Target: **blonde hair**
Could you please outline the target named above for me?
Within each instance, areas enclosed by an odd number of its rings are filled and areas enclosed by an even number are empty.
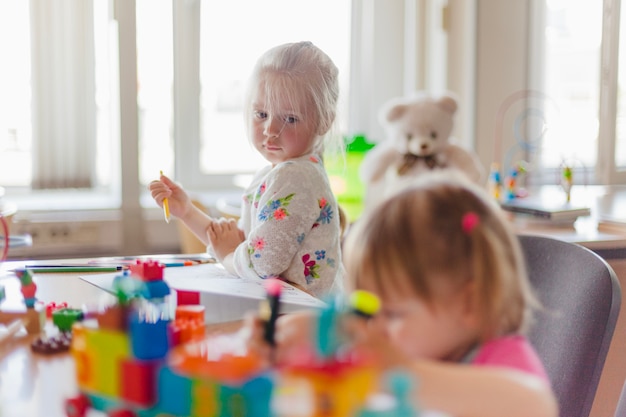
[[[534,307],[539,306],[526,275],[524,260],[518,240],[497,206],[484,191],[469,183],[447,175],[433,174],[424,176],[421,181],[399,192],[361,218],[350,231],[346,240],[344,262],[356,288],[362,287],[365,280],[383,296],[394,291],[409,291],[430,305],[439,302],[437,290],[444,284],[458,289],[469,282],[473,297],[472,301],[480,319],[481,339],[487,340],[498,335],[524,331]],[[474,222],[463,225],[468,213]],[[441,282],[442,278],[450,282]]]
[[[287,94],[288,100],[301,112],[308,118],[314,117],[317,122],[316,131],[318,136],[315,150],[322,156],[325,147],[337,146],[340,139],[336,132],[337,106],[339,94],[338,69],[327,54],[310,42],[306,41],[279,45],[265,52],[257,61],[250,78],[246,96],[246,104],[244,114],[249,129],[251,107],[254,90],[264,80],[268,110],[272,111],[272,103],[276,102],[276,96]],[[314,108],[314,114],[310,114],[310,108]]]

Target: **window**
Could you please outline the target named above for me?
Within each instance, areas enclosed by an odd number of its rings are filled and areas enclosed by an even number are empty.
[[[241,103],[243,86],[256,58],[269,47],[285,42],[311,40],[326,51],[340,68],[343,103],[342,118],[347,118],[351,0],[304,1],[296,6],[288,0],[222,2],[213,1],[134,0],[134,8],[115,0],[72,0],[51,6],[46,0],[21,1],[8,0],[0,3],[0,54],[11,59],[0,71],[0,182],[10,192],[60,188],[94,190],[112,195],[120,192],[120,181],[134,182],[120,172],[120,157],[139,149],[137,166],[125,172],[138,172],[140,184],[145,185],[163,170],[192,189],[202,190],[232,187],[237,174],[254,172],[264,162],[248,144],[244,131]],[[137,101],[136,134],[120,119],[120,99]],[[136,66],[124,64],[129,46],[136,44]],[[132,91],[120,91],[133,76],[137,81],[136,97]],[[136,76],[127,73],[136,69]]]
[[[626,181],[626,158],[624,121],[626,104],[623,99],[626,80],[624,65],[618,65],[626,56],[626,45],[620,39],[625,39],[626,24],[624,11],[620,12],[620,0],[606,0],[602,2],[591,2],[583,0],[540,0],[539,7],[545,21],[542,29],[541,19],[533,27],[542,30],[540,53],[530,55],[537,60],[530,62],[539,70],[542,89],[545,93],[545,136],[538,157],[541,168],[549,172],[563,165],[572,166],[578,173],[579,183],[616,183]]]
[[[247,78],[258,56],[271,47],[282,43],[309,40],[325,51],[339,68],[341,76],[340,84],[342,101],[340,115],[346,125],[350,48],[350,0],[321,0],[313,2],[301,1],[296,4],[291,0],[274,0],[267,2],[244,0],[238,2],[205,1],[199,2],[199,18],[192,10],[193,6],[185,6],[188,10],[180,10],[180,15],[187,15],[198,20],[196,24],[185,23],[175,30],[176,35],[198,46],[197,55],[180,57],[190,64],[199,62],[198,72],[192,75],[198,77],[199,94],[187,80],[178,79],[181,103],[187,103],[191,106],[199,105],[199,109],[184,115],[185,121],[177,132],[179,140],[186,142],[186,146],[176,147],[177,160],[176,169],[177,177],[192,188],[232,188],[234,180],[238,174],[251,174],[266,163],[249,144],[243,123],[242,104]]]
[[[45,1],[34,0],[30,3],[17,0],[0,2],[0,11],[3,21],[0,25],[0,53],[5,57],[11,57],[0,73],[0,84],[3,92],[0,99],[0,183],[5,186],[39,189],[50,188],[98,188],[111,185],[113,161],[111,118],[112,114],[110,61],[110,28],[107,3],[102,1],[90,2],[70,1],[52,5]]]
[[[626,55],[626,46],[619,39],[625,29],[620,30],[619,0],[597,2],[581,0],[530,0],[526,2],[507,3],[507,8],[494,1],[481,2],[494,7],[478,7],[478,34],[477,135],[482,162],[500,161],[506,171],[519,160],[529,161],[527,179],[531,184],[558,183],[562,166],[567,165],[574,168],[574,181],[580,184],[608,184],[626,181],[625,135],[623,118],[626,111],[621,99],[625,82],[624,68],[618,64]],[[490,146],[485,139],[494,141]]]
[[[433,0],[354,1],[348,0],[291,1],[141,0],[70,0],[51,6],[47,0],[5,0],[0,3],[0,54],[8,58],[0,70],[0,181],[9,195],[20,188],[27,191],[49,187],[70,187],[107,192],[120,197],[120,184],[139,182],[138,191],[162,170],[196,191],[232,188],[238,174],[250,173],[263,163],[246,141],[240,107],[245,80],[256,57],[271,45],[308,38],[327,51],[340,68],[342,89],[341,118],[346,135],[363,134],[375,140],[383,135],[376,121],[376,111],[384,100],[416,89],[451,88],[466,94],[458,121],[464,120],[460,140],[474,145],[486,167],[494,160],[494,120],[501,106],[516,93],[527,92],[521,108],[513,111],[502,128],[502,154],[514,149],[507,158],[531,157],[535,181],[552,182],[561,163],[573,163],[589,182],[613,183],[626,180],[626,101],[623,93],[626,65],[617,65],[626,55],[626,42],[621,42],[619,1],[551,0],[456,2]],[[462,44],[463,54],[436,57],[441,48],[457,51]],[[455,6],[462,9],[464,29],[459,31]],[[447,35],[436,18],[445,8]],[[136,65],[128,65],[128,50],[136,57]],[[459,73],[462,82],[450,78],[452,71]],[[133,108],[136,100],[137,115],[124,109]]]
[[[291,0],[222,2],[218,1],[172,2],[168,0],[137,0],[138,103],[139,107],[140,165],[140,180],[145,185],[162,170],[181,181],[189,190],[232,189],[238,175],[251,174],[266,163],[248,143],[242,115],[243,94],[247,78],[258,56],[271,47],[286,42],[310,40],[328,53],[340,69],[342,96],[347,96],[350,47],[350,0],[324,0],[299,3],[296,8]]]
[[[0,3],[0,56],[5,57],[0,72],[0,150],[0,185],[7,186],[25,186],[30,184],[32,163],[30,158],[32,146],[31,141],[30,82],[30,49],[29,6],[28,2],[17,0],[8,0]]]
[[[619,49],[618,74],[617,103],[618,103],[615,141],[615,164],[622,173],[626,172],[626,5],[617,7],[619,3],[616,2],[614,6],[614,14],[616,9],[620,9],[619,20]],[[626,176],[622,175],[621,182],[626,182]]]
[[[600,105],[600,66],[602,39],[602,3],[582,0],[549,0],[544,2],[545,24],[542,34],[543,54],[538,54],[542,84],[539,90],[545,93],[541,100],[544,125],[535,131],[535,138],[527,138],[526,142],[531,152],[535,151],[539,166],[546,168],[556,168],[562,165],[572,166],[582,171],[586,168],[594,168],[597,159],[599,126],[598,118]]]

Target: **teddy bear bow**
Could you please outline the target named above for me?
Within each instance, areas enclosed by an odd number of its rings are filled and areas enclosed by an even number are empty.
[[[398,169],[398,174],[403,175],[408,172],[408,170],[414,166],[419,160],[423,160],[427,167],[432,170],[440,165],[435,156],[436,155],[415,155],[411,153],[406,153],[403,158],[403,162]]]

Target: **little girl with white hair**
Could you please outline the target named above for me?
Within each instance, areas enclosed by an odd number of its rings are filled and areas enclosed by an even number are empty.
[[[211,247],[218,260],[230,271],[242,277],[263,278],[278,277],[318,297],[341,289],[342,265],[340,248],[341,232],[338,205],[332,191],[321,157],[327,140],[337,139],[331,133],[335,124],[339,89],[337,68],[326,54],[310,42],[300,42],[280,45],[269,50],[258,59],[251,76],[247,93],[244,113],[249,137],[254,148],[271,164],[257,172],[244,194],[240,221],[212,218],[193,205],[188,195],[181,186],[164,176],[148,185],[152,196],[159,205],[167,198],[171,215],[179,218],[198,238]]]

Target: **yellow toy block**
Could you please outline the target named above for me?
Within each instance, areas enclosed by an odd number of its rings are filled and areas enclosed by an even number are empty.
[[[378,373],[371,367],[355,367],[342,369],[290,369],[285,371],[281,377],[281,387],[306,387],[307,394],[311,395],[313,400],[311,413],[306,415],[312,417],[340,417],[353,416],[365,401],[367,395],[375,391],[377,387],[377,379]]]
[[[192,392],[191,417],[196,417],[217,416],[219,408],[219,386],[213,381],[205,379],[194,379],[192,383]]]
[[[121,361],[131,357],[130,343],[127,333],[103,329],[95,329],[86,327],[81,324],[74,324],[73,329],[72,354],[75,359],[77,377],[80,388],[89,391],[97,392],[103,395],[115,397],[120,397]]]

